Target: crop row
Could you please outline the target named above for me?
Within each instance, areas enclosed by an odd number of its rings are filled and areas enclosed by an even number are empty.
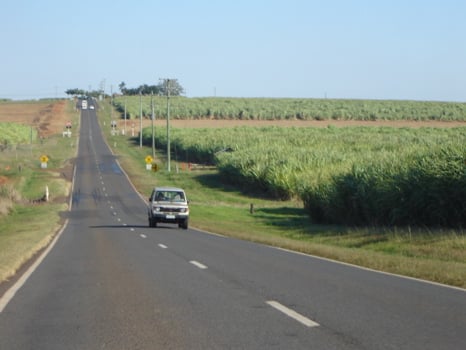
[[[268,98],[201,98],[171,97],[170,102],[170,113],[172,118],[181,119],[199,119],[203,118],[222,119],[267,120],[405,120],[421,121],[430,120],[455,121],[466,121],[466,103],[419,101],[371,100],[316,99]],[[151,115],[153,102],[156,118],[165,118],[167,111],[167,98],[158,96],[122,96],[114,98],[114,104],[123,115],[126,104],[127,118],[139,117],[141,113],[147,117]]]
[[[22,144],[29,143],[37,139],[37,131],[30,128],[31,127],[16,123],[2,122],[0,125],[0,144],[5,147],[6,146],[16,144]]]
[[[466,128],[436,129],[432,128],[402,129],[384,127],[374,128],[320,128],[239,127],[224,129],[172,129],[171,142],[174,160],[215,164],[224,179],[246,188],[258,190],[278,199],[301,198],[313,220],[322,222],[381,225],[419,225],[464,226],[466,215]],[[162,130],[156,130],[156,146],[164,150],[166,146],[166,133]],[[151,143],[151,129],[144,129],[143,136],[146,143]]]

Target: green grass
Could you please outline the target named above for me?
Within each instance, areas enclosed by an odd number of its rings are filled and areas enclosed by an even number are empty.
[[[17,205],[12,213],[0,220],[0,282],[6,280],[13,275],[19,268],[39,251],[48,245],[61,225],[61,221],[59,213],[67,209],[66,204],[43,204],[32,206],[25,206]]]
[[[25,144],[37,141],[37,131],[32,128],[31,127],[15,123],[7,122],[8,123],[0,123],[0,144],[4,147],[13,144]]]

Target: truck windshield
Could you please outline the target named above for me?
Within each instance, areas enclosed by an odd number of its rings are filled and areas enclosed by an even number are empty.
[[[185,200],[185,197],[183,192],[175,191],[157,191],[155,195],[155,200],[158,201],[182,202],[186,201]]]

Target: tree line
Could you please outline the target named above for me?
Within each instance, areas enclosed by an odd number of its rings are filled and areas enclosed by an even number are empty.
[[[184,89],[178,81],[177,79],[161,79],[157,85],[153,85],[143,84],[135,88],[128,88],[125,82],[121,82],[119,85],[119,88],[122,94],[131,96],[138,95],[150,95],[150,94],[162,96],[166,96],[168,91],[171,96],[180,96],[185,93]]]
[[[132,96],[137,95],[152,95],[166,96],[168,93],[172,96],[180,96],[184,94],[184,89],[177,79],[160,79],[159,84],[153,85],[143,84],[139,86],[134,88],[130,88],[126,86],[126,84],[123,80],[118,86],[122,95]],[[101,96],[106,94],[102,90],[90,91],[82,90],[84,89],[75,88],[73,89],[69,89],[65,91],[66,94],[72,96],[85,96],[96,97]]]

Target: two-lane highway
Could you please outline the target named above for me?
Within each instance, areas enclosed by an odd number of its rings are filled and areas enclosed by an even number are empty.
[[[145,202],[133,188],[103,140],[94,110],[83,110],[81,118],[80,140],[72,198],[72,206],[67,224],[56,243],[38,267],[8,301],[3,297],[3,308],[0,314],[0,349],[359,349],[464,349],[466,344],[466,291],[389,275],[252,243],[191,230],[180,230],[174,225],[161,225],[157,228],[148,228]]]

